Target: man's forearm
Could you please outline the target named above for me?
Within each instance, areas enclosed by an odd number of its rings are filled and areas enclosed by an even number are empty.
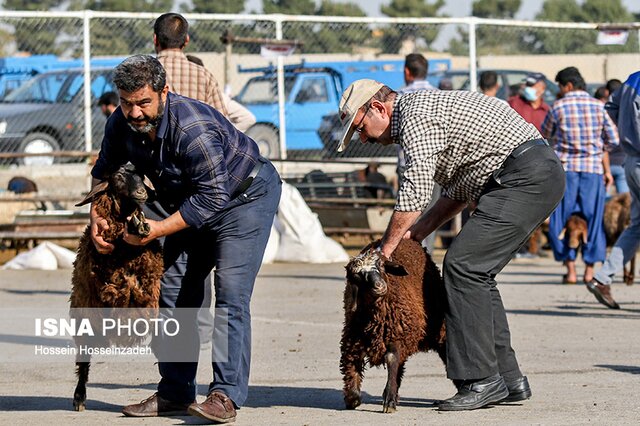
[[[420,215],[421,211],[411,212],[394,211],[388,226],[382,239],[381,248],[382,252],[386,257],[390,258],[392,254],[406,233]]]

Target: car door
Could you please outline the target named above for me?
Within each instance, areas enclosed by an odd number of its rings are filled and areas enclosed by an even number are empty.
[[[302,75],[298,78],[290,96],[286,111],[287,135],[287,149],[321,149],[323,145],[317,133],[322,117],[336,110],[337,100],[331,87],[332,81],[327,73]]]

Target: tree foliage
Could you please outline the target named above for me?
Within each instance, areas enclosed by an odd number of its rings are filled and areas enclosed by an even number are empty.
[[[538,53],[562,54],[567,53],[608,53],[637,52],[637,39],[633,37],[623,46],[600,46],[596,44],[597,32],[592,30],[541,30],[532,30],[526,37],[529,50]],[[546,0],[540,13],[536,16],[536,20],[547,21],[575,22],[614,23],[632,22],[634,18],[626,9],[620,0],[585,0],[581,7],[575,0]]]
[[[269,14],[282,13],[280,14],[303,15],[314,15],[316,8],[314,0],[263,0],[263,7],[264,13]]]
[[[245,0],[191,0],[192,7],[188,9],[189,12],[200,13],[222,13],[237,14],[242,12],[245,7]]]
[[[423,39],[425,44],[429,47],[436,38],[440,29],[438,26],[432,26],[405,24],[399,25],[392,25],[385,28],[380,41],[381,49],[386,53],[397,53],[402,46],[402,42],[407,39],[412,39],[414,40]],[[430,3],[426,0],[392,0],[388,6],[382,5],[380,10],[384,14],[390,17],[431,17],[444,16],[438,12],[445,4],[445,0],[437,0],[433,3]]]

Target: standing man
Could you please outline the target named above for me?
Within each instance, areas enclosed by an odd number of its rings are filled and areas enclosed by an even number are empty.
[[[480,91],[485,95],[491,97],[497,97],[497,93],[500,88],[497,72],[489,70],[483,72],[480,74],[479,83]]]
[[[97,104],[100,108],[104,116],[108,118],[115,110],[119,104],[119,98],[117,94],[113,91],[109,91],[102,94],[98,100]]]
[[[546,89],[546,80],[544,74],[540,73],[529,73],[525,79],[524,84],[519,94],[508,99],[509,105],[515,110],[528,122],[533,124],[541,132],[543,122],[550,109],[549,105],[544,101],[543,96]]]
[[[168,82],[172,92],[204,102],[212,106],[224,115],[228,116],[223,94],[215,77],[205,68],[189,61],[182,50],[189,44],[188,23],[182,15],[175,13],[166,13],[157,18],[154,24],[154,31],[153,40],[158,59],[166,70]]]
[[[617,124],[622,147],[626,153],[625,168],[625,174],[631,196],[631,223],[619,237],[602,267],[595,274],[593,280],[587,283],[587,288],[596,298],[599,302],[612,309],[619,309],[619,305],[612,297],[610,286],[613,278],[635,254],[640,243],[640,72],[636,72],[630,76],[620,89],[613,92],[610,102],[606,104],[606,109],[613,120]]]
[[[443,262],[443,274],[447,297],[447,375],[459,386],[456,395],[440,403],[439,409],[445,411],[472,410],[500,401],[520,401],[531,397],[531,389],[520,369],[511,345],[508,323],[495,278],[530,234],[556,206],[564,190],[564,173],[557,157],[535,128],[504,103],[476,92],[458,91],[423,91],[402,95],[373,80],[357,80],[343,94],[340,105],[344,135],[338,150],[343,150],[355,131],[363,143],[400,144],[407,154],[407,167],[394,211],[379,248],[381,256],[390,258],[402,238],[411,238],[420,241],[472,202],[477,202],[477,207],[449,248]],[[442,195],[431,209],[422,214],[430,200],[434,181],[443,187]]]
[[[418,53],[412,53],[405,56],[404,77],[406,86],[400,89],[398,93],[402,94],[411,93],[422,90],[438,90],[426,80],[428,72],[428,60],[422,55]],[[406,160],[404,150],[400,145],[396,145],[398,156],[397,177],[398,189],[402,186],[403,175],[406,168]],[[436,233],[434,232],[427,236],[421,244],[432,254],[435,246]],[[434,204],[441,194],[441,187],[436,183],[433,188],[430,207]]]
[[[144,239],[126,233],[125,241],[133,245],[143,245],[157,238],[163,238],[165,269],[161,282],[160,306],[167,309],[198,308],[202,305],[205,281],[215,266],[216,312],[227,312],[228,334],[226,360],[213,362],[213,377],[206,402],[195,404],[197,362],[159,362],[160,381],[157,393],[138,404],[123,407],[125,416],[146,417],[191,413],[213,421],[234,421],[237,410],[247,399],[251,349],[250,299],[280,197],[280,178],[271,163],[260,156],[255,142],[237,130],[215,109],[204,103],[169,92],[164,68],[156,58],[148,55],[138,55],[125,59],[114,71],[114,82],[119,92],[121,107],[109,118],[98,159],[92,171],[95,183],[129,160],[154,183],[158,201],[150,207],[150,235]],[[91,207],[91,229],[93,242],[100,253],[108,253],[114,248],[101,238],[105,223]],[[200,343],[196,340],[180,349],[187,360],[197,360]],[[185,326],[197,337],[197,321],[194,313]],[[214,335],[223,334],[216,320]]]
[[[558,72],[556,79],[559,86],[561,98],[556,101],[543,123],[542,134],[550,140],[566,172],[566,191],[561,203],[551,216],[549,226],[549,242],[553,250],[555,259],[564,263],[567,271],[563,279],[564,284],[575,284],[577,280],[576,264],[577,250],[569,247],[569,238],[559,238],[571,214],[579,214],[587,221],[588,239],[582,246],[582,258],[586,265],[582,282],[587,283],[593,279],[593,263],[604,261],[606,256],[606,241],[603,223],[603,219],[606,190],[605,185],[612,182],[606,149],[619,145],[618,134],[614,123],[606,112],[603,104],[586,92],[586,83],[576,67],[568,67]]]

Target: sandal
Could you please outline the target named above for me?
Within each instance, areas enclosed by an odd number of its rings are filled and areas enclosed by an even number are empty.
[[[573,284],[577,284],[577,280],[569,280],[568,278],[568,274],[564,274],[562,278],[562,284],[573,285]]]

